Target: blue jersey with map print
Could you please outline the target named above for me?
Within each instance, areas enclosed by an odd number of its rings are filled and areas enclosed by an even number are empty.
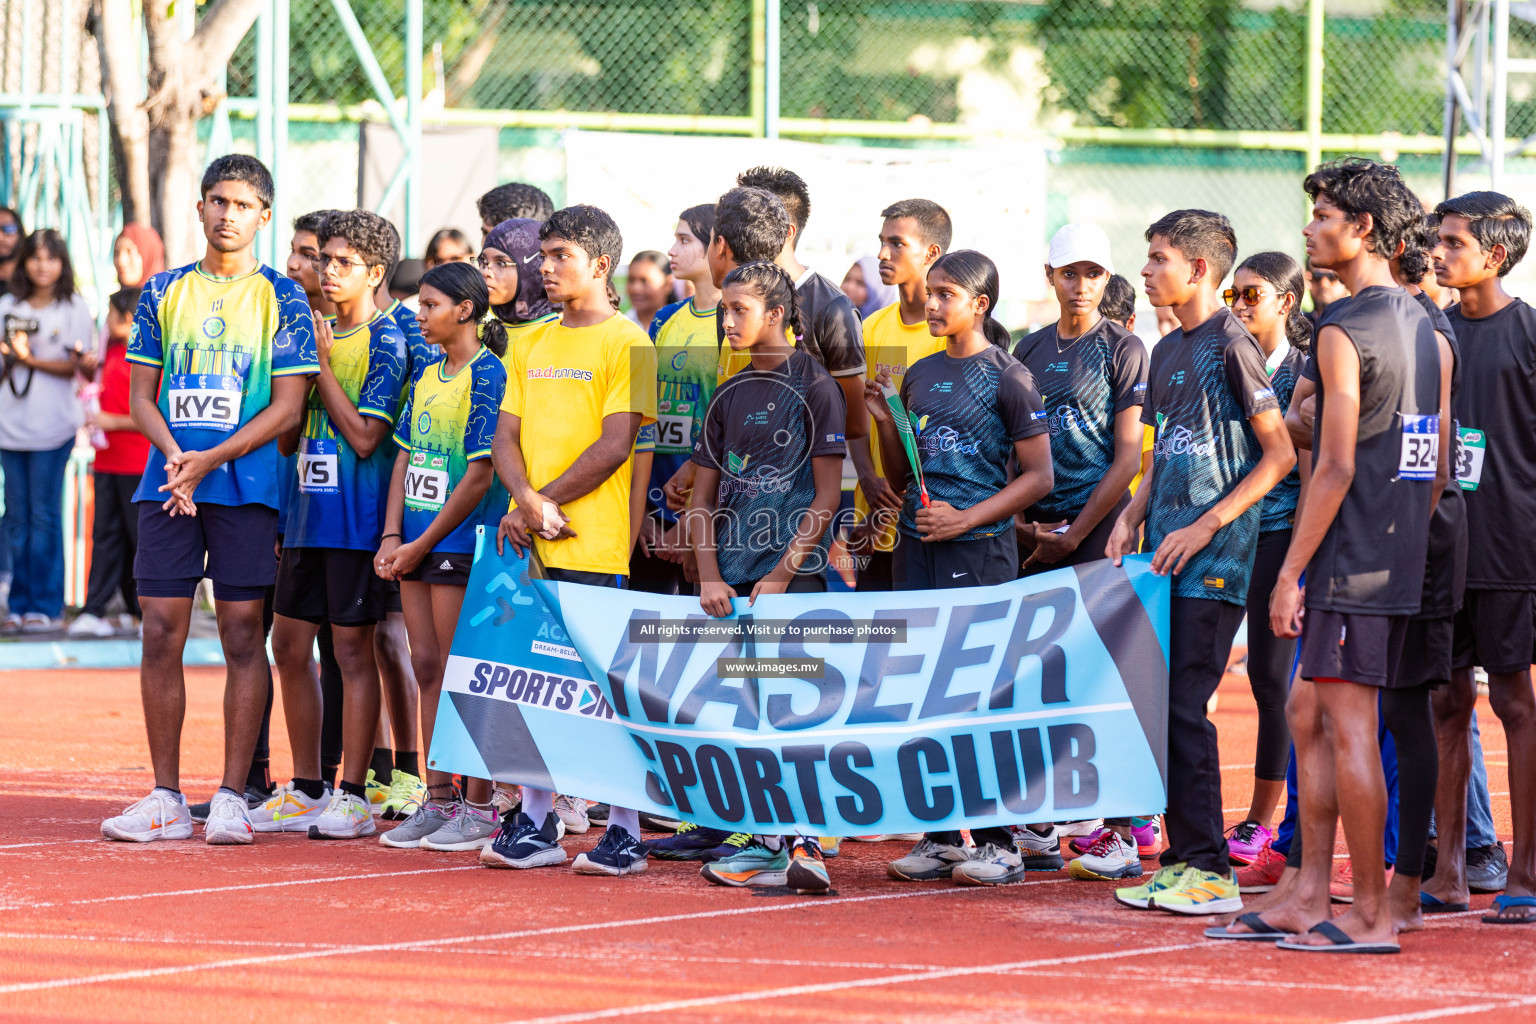
[[[289,514],[284,537],[284,547],[318,547],[376,551],[382,531],[396,451],[385,439],[368,457],[361,457],[335,426],[316,389],[311,394],[299,443],[297,470],[290,482]],[[339,384],[361,416],[395,424],[407,378],[408,348],[395,319],[378,312],[370,323],[335,334],[329,364]]]
[[[775,370],[759,370],[749,365],[716,390],[705,415],[703,429],[691,458],[697,465],[720,471],[716,519],[717,558],[722,580],[730,585],[758,580],[772,571],[795,536],[801,518],[816,496],[812,459],[823,456],[844,457],[846,446],[843,433],[846,413],[842,389],[810,354],[797,349]],[[822,534],[817,551],[802,563],[802,573],[819,573],[826,568],[831,530]]]
[[[1217,504],[1257,465],[1263,451],[1248,420],[1263,412],[1280,410],[1257,341],[1225,306],[1191,331],[1176,328],[1154,347],[1150,360],[1148,393],[1142,420],[1157,428],[1147,516],[1147,543],[1154,552],[1168,534],[1190,525]],[[1258,539],[1259,507],[1257,502],[1225,527],[1171,579],[1173,595],[1245,604]]]
[[[1003,489],[1008,479],[1007,469],[1016,441],[1046,433],[1048,428],[1040,395],[1030,371],[1001,347],[991,346],[977,354],[960,359],[941,352],[921,358],[908,368],[900,394],[917,433],[918,455],[930,499],[961,509],[970,508]],[[916,478],[911,473],[898,523],[900,531],[917,537],[915,518],[920,502]],[[1011,515],[993,523],[983,524],[954,539],[971,540],[994,536],[1013,526]]]
[[[1032,520],[1076,519],[1114,460],[1114,417],[1123,410],[1144,404],[1148,358],[1146,348],[1139,338],[1105,317],[1087,333],[1063,343],[1054,324],[1021,339],[1013,355],[1029,369],[1040,392],[1049,425],[1054,476],[1053,490],[1030,510]]]
[[[226,440],[270,405],[274,378],[318,373],[312,318],[305,294],[298,284],[262,263],[249,273],[235,278],[216,277],[193,264],[156,274],[143,288],[130,334],[126,360],[161,371],[157,405],[181,451],[209,450]],[[231,506],[256,503],[277,509],[283,480],[276,438],[211,470],[195,488],[194,502]],[[164,453],[156,452],[150,459],[133,500],[161,502],[167,496],[158,490],[166,481]]]
[[[1260,534],[1293,528],[1300,489],[1300,472],[1299,463],[1260,502]],[[1306,358],[1300,351],[1287,343],[1282,343],[1266,361],[1265,366],[1281,412],[1288,409],[1297,383],[1306,364]]]

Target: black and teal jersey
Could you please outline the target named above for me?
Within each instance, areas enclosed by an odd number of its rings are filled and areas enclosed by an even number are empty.
[[[1260,534],[1293,528],[1301,484],[1299,464],[1263,498],[1260,504]],[[1265,366],[1280,409],[1287,410],[1307,359],[1300,351],[1287,343],[1283,343],[1266,361]]]

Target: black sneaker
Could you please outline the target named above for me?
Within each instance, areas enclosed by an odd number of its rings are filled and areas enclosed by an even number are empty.
[[[607,803],[595,803],[589,805],[587,814],[589,822],[598,823],[605,823],[609,820],[610,810],[610,805]]]
[[[254,810],[263,804],[277,792],[275,787],[265,789],[248,783],[245,788],[244,795],[249,810]],[[208,818],[212,800],[188,806],[193,821],[199,823],[206,823]]]
[[[1506,887],[1509,868],[1506,851],[1500,842],[1488,846],[1468,848],[1466,852],[1466,874],[1469,890],[1474,893],[1494,893],[1503,891]]]
[[[519,811],[504,815],[489,844],[481,848],[479,859],[484,866],[523,869],[563,864],[567,855],[556,839],[556,818],[553,813],[546,815],[542,827],[536,827],[527,815]]]
[[[581,874],[619,876],[643,873],[648,867],[647,852],[644,845],[637,841],[624,828],[615,825],[608,827],[598,845],[592,850],[578,855],[573,862],[572,871]]]
[[[638,813],[639,825],[643,830],[668,833],[675,832],[682,823],[680,820],[641,811]]]
[[[646,845],[648,854],[655,856],[658,860],[678,861],[711,860],[709,854],[732,834],[723,830],[702,827],[689,822],[683,822],[677,828],[674,834],[664,838],[648,841]],[[733,855],[740,850],[732,850]]]

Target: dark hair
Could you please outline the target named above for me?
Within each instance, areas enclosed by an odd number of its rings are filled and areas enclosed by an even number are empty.
[[[1398,244],[1423,213],[1409,210],[1403,200],[1403,194],[1410,191],[1395,166],[1359,158],[1347,158],[1320,165],[1304,179],[1303,189],[1312,200],[1326,198],[1343,212],[1350,221],[1357,222],[1363,214],[1370,214],[1373,226],[1366,240],[1369,250],[1381,258],[1390,260],[1395,255]]]
[[[8,207],[0,207],[0,214],[5,214],[10,216],[15,222],[21,233],[25,233],[24,225],[19,213],[16,209]]]
[[[1417,285],[1433,270],[1431,251],[1439,244],[1438,236],[1439,218],[1429,214],[1421,214],[1417,225],[1411,227],[1404,237],[1404,250],[1398,258],[1398,271],[1403,281]]]
[[[653,250],[642,250],[634,255],[631,260],[631,266],[637,263],[649,263],[660,269],[664,277],[671,276],[672,272],[669,258],[663,253]]]
[[[1098,308],[1103,317],[1124,326],[1135,313],[1136,294],[1134,288],[1127,279],[1117,274],[1112,274],[1107,282]]]
[[[909,199],[894,203],[882,210],[882,219],[909,218],[917,222],[920,240],[926,245],[938,245],[941,253],[947,251],[952,239],[952,221],[946,210],[934,201],[923,199]]]
[[[678,218],[687,224],[690,230],[706,247],[709,243],[715,219],[715,203],[697,205],[684,210]]]
[[[803,178],[793,171],[781,167],[757,166],[737,175],[737,186],[762,188],[776,195],[783,204],[795,228],[796,243],[803,232],[811,211],[811,202],[808,187]]]
[[[30,298],[34,290],[33,284],[26,275],[25,264],[38,250],[44,249],[62,262],[60,277],[53,287],[53,300],[57,301],[67,299],[76,293],[75,277],[66,242],[59,232],[50,228],[44,228],[23,236],[14,256],[16,261],[10,284],[10,292],[18,301]]]
[[[1238,270],[1249,270],[1271,284],[1282,298],[1287,292],[1293,296],[1293,302],[1284,326],[1287,339],[1292,346],[1302,351],[1309,350],[1312,338],[1312,324],[1300,309],[1305,290],[1305,281],[1300,265],[1289,255],[1276,251],[1266,251],[1250,255],[1238,266]]]
[[[797,339],[802,338],[802,326],[794,283],[785,270],[772,261],[755,261],[738,266],[727,275],[722,283],[722,289],[737,285],[747,288],[764,303],[765,309],[784,308],[785,323]]]
[[[451,262],[438,265],[421,276],[418,289],[430,286],[441,292],[456,304],[467,300],[472,304],[471,319],[478,322],[478,335],[481,342],[499,358],[505,354],[508,339],[504,328],[496,318],[485,318],[490,306],[488,289],[481,272],[471,264],[460,262]]]
[[[554,204],[548,194],[538,187],[524,183],[513,182],[497,186],[478,198],[475,205],[483,220],[494,225],[510,219],[530,219],[545,222],[554,212]]]
[[[1468,230],[1486,253],[1496,245],[1504,245],[1507,254],[1498,271],[1498,276],[1505,276],[1523,259],[1528,247],[1532,226],[1532,218],[1528,210],[1506,195],[1491,191],[1479,191],[1465,194],[1442,202],[1434,209],[1435,216],[1441,218],[1449,214],[1468,220]]]
[[[322,249],[332,238],[344,238],[363,258],[365,265],[382,267],[386,272],[386,279],[398,256],[399,238],[393,226],[384,218],[368,210],[357,209],[335,213],[325,219],[316,237]]]
[[[473,251],[473,247],[464,233],[455,228],[441,228],[432,235],[426,247],[424,259],[436,259],[438,247],[446,240],[456,241]]]
[[[1145,240],[1149,242],[1156,236],[1162,236],[1189,261],[1204,259],[1211,273],[1210,284],[1214,287],[1224,280],[1236,257],[1237,247],[1235,233],[1228,219],[1223,214],[1197,209],[1186,209],[1171,212],[1152,224],[1145,232]]]
[[[302,214],[293,220],[293,231],[303,231],[318,235],[323,224],[327,217],[343,211],[335,209],[322,209]]]
[[[776,260],[789,236],[790,216],[784,205],[774,193],[758,187],[736,187],[722,195],[716,205],[711,237],[723,238],[737,264]]]
[[[985,296],[988,301],[982,326],[983,333],[990,342],[1007,350],[1011,341],[1010,333],[995,317],[999,294],[999,278],[997,269],[993,261],[978,251],[965,249],[951,252],[940,257],[929,269],[929,274],[941,270],[960,287],[975,296]]]
[[[619,227],[608,213],[597,207],[589,205],[577,205],[564,208],[551,214],[540,227],[538,236],[541,242],[550,238],[560,238],[572,242],[586,252],[593,261],[608,255],[610,262],[606,283],[609,302],[617,309],[620,300],[611,281],[622,252],[623,242]]]
[[[121,315],[130,316],[134,314],[143,289],[139,287],[124,287],[113,293],[108,300],[110,308]]]
[[[234,153],[219,157],[208,164],[201,181],[200,196],[205,197],[216,184],[226,181],[244,182],[254,190],[266,209],[271,209],[274,197],[274,186],[270,171],[261,161],[250,155]]]

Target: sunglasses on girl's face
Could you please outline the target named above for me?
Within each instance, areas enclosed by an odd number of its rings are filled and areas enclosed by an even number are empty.
[[[15,235],[20,233],[20,226],[15,223],[0,224],[0,234],[9,235]]]
[[[1266,293],[1256,286],[1248,286],[1241,289],[1227,288],[1223,293],[1223,299],[1229,307],[1235,306],[1239,298],[1248,306],[1256,306]]]

